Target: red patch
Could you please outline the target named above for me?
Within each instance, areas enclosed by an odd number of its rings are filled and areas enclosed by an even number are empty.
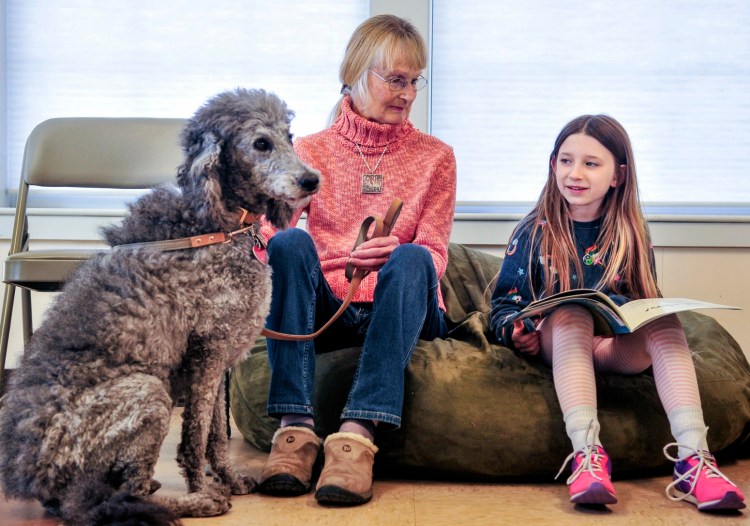
[[[252,249],[252,252],[255,258],[260,262],[264,264],[268,264],[268,258],[266,249],[262,246],[254,245]]]

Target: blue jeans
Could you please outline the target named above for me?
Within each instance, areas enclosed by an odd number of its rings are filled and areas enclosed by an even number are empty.
[[[346,405],[341,415],[341,419],[364,419],[375,420],[396,428],[400,426],[404,394],[404,373],[418,338],[426,340],[444,337],[447,331],[437,294],[438,281],[431,256],[426,248],[413,244],[405,244],[397,247],[379,273],[372,304],[351,304],[338,320],[315,341],[291,342],[268,339],[268,353],[272,373],[267,408],[268,414],[276,417],[293,413],[313,416],[312,400],[316,347],[319,352],[353,346],[363,346]],[[310,236],[299,228],[277,232],[268,245],[269,263],[273,269],[271,310],[266,322],[269,329],[295,334],[309,334],[326,322],[342,303],[332,292],[322,273],[318,256]]]

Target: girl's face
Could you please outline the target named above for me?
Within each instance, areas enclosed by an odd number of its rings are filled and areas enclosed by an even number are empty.
[[[579,133],[568,136],[560,146],[557,156],[551,160],[551,166],[556,178],[557,187],[570,206],[571,218],[576,221],[593,221],[601,215],[602,204],[609,189],[618,185],[618,174],[624,173],[624,166],[618,166],[611,152],[593,137]]]
[[[369,120],[384,124],[402,124],[409,116],[412,104],[416,97],[416,91],[410,82],[421,74],[421,70],[410,69],[401,62],[397,62],[392,71],[384,71],[374,68],[368,72],[368,87],[370,95],[369,100],[364,100],[360,97],[353,97],[353,108],[356,113]],[[396,83],[388,83],[395,78],[406,80],[406,86],[402,89],[392,90],[391,86]]]

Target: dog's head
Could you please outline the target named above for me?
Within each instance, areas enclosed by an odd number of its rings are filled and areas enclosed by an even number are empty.
[[[267,219],[277,228],[284,228],[291,218],[294,210],[319,189],[321,174],[301,162],[292,147],[290,125],[293,114],[282,100],[273,94],[260,90],[237,89],[217,95],[200,108],[188,122],[182,134],[182,144],[187,158],[178,171],[177,181],[187,199],[196,204],[198,215],[223,231],[237,227],[237,215],[240,208],[256,213],[265,213]]]

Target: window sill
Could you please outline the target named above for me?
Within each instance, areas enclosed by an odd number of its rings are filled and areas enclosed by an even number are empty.
[[[669,207],[665,206],[645,207],[655,246],[668,247],[750,247],[750,206]],[[125,215],[125,209],[96,209],[32,208],[30,212],[30,227],[36,241],[96,241],[100,239],[98,232],[99,227],[118,221]],[[451,241],[468,245],[493,246],[506,244],[516,224],[527,212],[531,205],[502,205],[466,204],[458,203]],[[0,209],[0,239],[9,240],[11,236],[15,209],[6,207]]]
[[[738,247],[743,248],[750,247],[750,204],[733,204],[677,205],[655,204],[645,206],[644,211],[648,220],[654,245],[660,247]],[[490,245],[506,244],[515,225],[532,207],[532,203],[520,204],[485,203],[458,203],[452,236],[453,241],[471,245]]]

